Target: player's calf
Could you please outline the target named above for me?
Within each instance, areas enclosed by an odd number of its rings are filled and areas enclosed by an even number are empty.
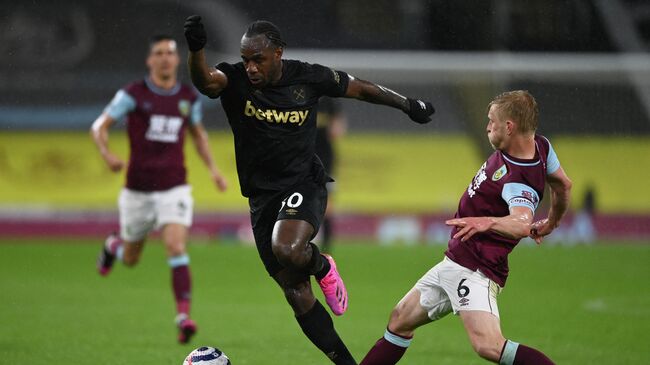
[[[190,260],[189,259],[189,255],[185,254],[177,256],[171,257],[168,259],[168,263],[171,269],[171,276],[172,288],[177,308],[177,313],[182,314],[189,315],[191,298],[192,286],[191,274],[189,267]]]
[[[361,362],[360,365],[392,365],[397,363],[402,357],[410,345],[413,336],[401,336],[392,332],[388,329],[386,329],[384,336],[377,341]]]
[[[356,362],[334,328],[333,322],[330,316],[320,302],[316,300],[312,308],[305,313],[295,316],[298,323],[305,334],[315,346],[319,348],[335,365],[356,365]]]

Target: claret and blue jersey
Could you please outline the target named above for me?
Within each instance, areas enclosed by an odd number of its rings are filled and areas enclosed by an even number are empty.
[[[187,85],[177,83],[171,90],[162,89],[153,84],[149,78],[134,82],[119,90],[105,110],[106,114],[115,120],[125,120],[130,144],[130,158],[128,166],[126,188],[139,191],[158,191],[167,190],[173,187],[186,184],[186,172],[183,149],[185,129],[190,123],[194,124],[201,123],[202,115],[201,103],[195,91]]]
[[[533,159],[519,159],[497,149],[480,168],[462,196],[455,218],[484,216],[501,217],[509,215],[512,207],[527,207],[534,213],[543,196],[546,177],[559,169],[560,162],[548,139],[540,135],[535,135],[536,154]],[[508,264],[507,257],[520,240],[505,237],[491,231],[476,234],[465,242],[452,238],[459,229],[455,227],[452,231],[448,249],[444,254],[459,264],[472,270],[479,270],[501,286],[504,286],[508,275]]]

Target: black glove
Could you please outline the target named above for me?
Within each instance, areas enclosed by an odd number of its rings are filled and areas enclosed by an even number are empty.
[[[187,17],[184,24],[184,34],[186,38],[189,48],[191,52],[195,52],[203,49],[207,41],[207,37],[206,32],[202,23],[200,15],[192,15]]]
[[[435,109],[430,102],[426,102],[421,100],[416,99],[406,98],[409,103],[409,111],[405,113],[415,122],[421,124],[427,123],[431,121],[431,115],[435,113]]]

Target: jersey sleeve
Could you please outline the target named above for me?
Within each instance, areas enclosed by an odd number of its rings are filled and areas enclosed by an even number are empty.
[[[115,95],[104,111],[113,119],[118,120],[122,120],[127,114],[135,109],[136,105],[135,99],[124,90],[120,89]]]
[[[334,97],[340,97],[345,95],[349,81],[349,75],[345,72],[336,70],[317,64],[312,64],[312,78],[317,90],[323,95]]]
[[[539,202],[539,196],[535,190],[529,186],[521,183],[507,183],[503,185],[502,194],[502,198],[508,205],[509,209],[516,207],[528,207],[534,214]]]
[[[559,169],[561,165],[556,153],[553,148],[550,142],[550,141],[547,140],[549,145],[549,149],[547,158],[546,169],[547,175],[551,174],[555,172]]]
[[[201,99],[198,97],[192,105],[190,117],[190,122],[194,125],[196,125],[201,124],[203,117],[202,107],[202,103]]]

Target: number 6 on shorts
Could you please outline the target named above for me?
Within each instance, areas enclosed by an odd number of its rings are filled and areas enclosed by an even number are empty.
[[[470,290],[468,286],[463,285],[464,283],[467,279],[462,279],[459,283],[457,290],[457,293],[460,298],[464,298],[465,297],[469,294]]]

